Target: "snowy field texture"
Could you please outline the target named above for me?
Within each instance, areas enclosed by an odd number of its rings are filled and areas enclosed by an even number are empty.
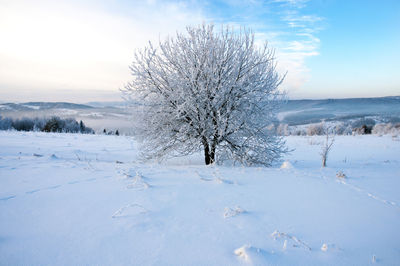
[[[337,136],[328,161],[328,167],[322,169],[319,156],[321,137],[287,137],[288,146],[296,150],[284,158],[285,162],[270,168],[227,166],[204,166],[202,156],[180,158],[157,164],[139,163],[137,146],[131,138],[120,136],[7,132],[0,133],[0,265],[371,265],[400,265],[400,140],[389,136]],[[340,170],[347,178],[336,177]]]

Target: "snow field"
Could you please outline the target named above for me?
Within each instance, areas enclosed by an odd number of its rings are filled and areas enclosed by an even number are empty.
[[[400,261],[400,160],[400,142],[388,136],[337,136],[327,162],[328,167],[321,169],[320,148],[323,137],[287,137],[287,145],[295,150],[272,168],[252,167],[204,166],[201,155],[172,159],[161,164],[141,163],[138,159],[138,146],[131,138],[119,136],[0,132],[0,265],[7,265],[259,265],[398,265]],[[341,170],[345,178],[336,177]]]

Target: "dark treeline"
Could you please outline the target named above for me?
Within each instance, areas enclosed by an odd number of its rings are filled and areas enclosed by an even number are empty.
[[[6,130],[29,131],[57,132],[70,133],[81,133],[90,134],[94,133],[93,129],[86,127],[82,120],[79,122],[74,119],[70,118],[63,119],[59,117],[55,116],[48,118],[22,118],[18,119],[6,118],[0,116],[0,130]]]

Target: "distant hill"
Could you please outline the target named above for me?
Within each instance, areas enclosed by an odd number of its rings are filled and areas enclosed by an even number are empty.
[[[111,102],[89,102],[85,104],[87,105],[98,108],[99,107],[111,107],[115,108],[119,107],[122,108],[126,106],[128,104],[124,101],[115,101]]]
[[[394,96],[392,97],[370,98],[333,99],[311,100],[288,100],[282,107],[279,112],[277,122],[284,123],[293,126],[314,123],[318,123],[322,121],[343,122],[351,122],[355,120],[370,118],[377,122],[389,122],[400,123],[400,96]],[[129,106],[123,101],[118,102],[92,102],[84,104],[79,104],[64,102],[38,102],[14,103],[4,103],[0,104],[0,116],[17,118],[22,117],[46,117],[54,115],[66,118],[72,118],[87,121],[88,125],[93,128],[99,130],[105,128],[121,128],[123,123],[128,129],[133,110],[135,109],[135,104],[130,104],[130,109],[125,109]]]
[[[390,97],[370,98],[327,99],[319,100],[290,100],[282,106],[282,108],[278,117],[281,122],[290,124],[290,125],[314,123],[321,122],[322,120],[329,121],[343,121],[353,119],[359,119],[369,117],[379,118],[384,121],[387,120],[400,121],[400,96],[394,96]]]
[[[0,111],[14,111],[23,111],[36,110],[57,109],[89,109],[94,107],[88,105],[71,103],[65,102],[27,102],[25,103],[18,103],[20,104],[12,103],[4,103],[0,104]]]

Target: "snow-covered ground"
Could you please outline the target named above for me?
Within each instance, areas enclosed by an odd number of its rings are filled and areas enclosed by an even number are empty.
[[[400,265],[400,140],[389,136],[337,136],[329,157],[327,168],[321,168],[319,154],[322,137],[287,137],[287,143],[294,151],[285,157],[286,162],[273,168],[213,166],[205,167],[200,156],[174,159],[161,164],[139,163],[136,143],[130,137],[95,135],[0,132],[0,265],[236,265],[240,264],[275,265]],[[346,178],[337,178],[338,171],[344,172]]]

